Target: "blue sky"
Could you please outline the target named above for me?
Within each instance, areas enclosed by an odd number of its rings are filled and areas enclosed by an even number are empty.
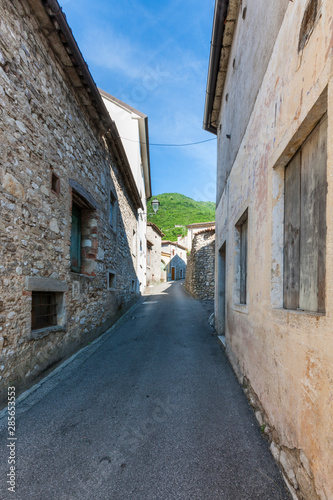
[[[205,1],[199,0],[93,0],[62,0],[61,4],[66,15],[70,26],[96,83],[99,87],[148,115],[150,144],[161,143],[175,144],[202,141],[215,138],[212,134],[202,130],[203,115],[214,4],[214,0]],[[168,192],[178,192],[197,200],[215,201],[216,140],[202,144],[180,148],[151,146],[150,151],[153,195]]]

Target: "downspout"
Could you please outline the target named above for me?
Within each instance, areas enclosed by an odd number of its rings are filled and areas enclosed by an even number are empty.
[[[216,89],[217,79],[219,68],[220,59],[226,20],[228,10],[229,0],[216,0],[215,6],[213,27],[208,73],[206,92],[205,108],[203,128],[208,131],[217,134],[217,129],[211,125],[211,116]]]

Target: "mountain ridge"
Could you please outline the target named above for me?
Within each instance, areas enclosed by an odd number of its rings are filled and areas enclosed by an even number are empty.
[[[165,193],[154,196],[148,200],[147,207],[147,220],[157,225],[165,235],[162,240],[167,240],[176,241],[178,235],[184,236],[187,232],[186,225],[203,222],[210,222],[215,220],[215,202],[210,202],[196,201],[186,196],[179,193]],[[160,207],[158,211],[155,215],[151,206],[151,201],[156,197],[160,202]],[[178,225],[182,227],[174,227]]]

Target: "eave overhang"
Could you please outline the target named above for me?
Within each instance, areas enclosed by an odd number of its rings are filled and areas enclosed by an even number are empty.
[[[216,0],[215,5],[210,53],[204,114],[203,129],[215,134],[217,134],[218,121],[221,108],[223,92],[227,73],[231,49],[238,12],[240,0]]]
[[[125,153],[123,149],[115,123],[111,119],[95,83],[69,26],[66,17],[61,8],[57,0],[28,0],[29,4],[32,9],[41,29],[62,68],[72,85],[77,96],[98,132],[107,137],[110,143],[111,150],[120,168],[120,172],[129,191],[134,207],[143,209],[141,199]]]

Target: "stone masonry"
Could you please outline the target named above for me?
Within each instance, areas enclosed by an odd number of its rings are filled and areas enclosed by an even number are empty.
[[[0,28],[0,120],[1,133],[0,211],[0,399],[4,399],[8,385],[16,385],[19,391],[30,385],[40,375],[106,330],[136,299],[136,258],[131,252],[133,236],[137,227],[137,198],[130,189],[124,161],[109,136],[105,133],[94,102],[90,98],[85,85],[80,84],[78,71],[62,45],[63,36],[46,7],[37,1],[0,0],[1,15]],[[58,302],[58,321],[56,327],[34,331],[31,326],[31,310],[32,294],[37,291],[49,291],[55,294]],[[70,257],[72,200],[88,204],[82,210],[82,222],[81,273],[71,272]],[[111,226],[109,218],[110,192],[116,197],[116,217]]]
[[[147,222],[147,247],[148,245],[147,254],[147,285],[161,282],[161,240],[164,235],[162,231],[154,224],[150,222]]]
[[[213,300],[214,296],[215,280],[214,276],[215,270],[215,228],[212,229],[204,230],[196,234],[193,239],[191,252],[188,257],[185,284],[186,289],[197,299],[208,300]]]

